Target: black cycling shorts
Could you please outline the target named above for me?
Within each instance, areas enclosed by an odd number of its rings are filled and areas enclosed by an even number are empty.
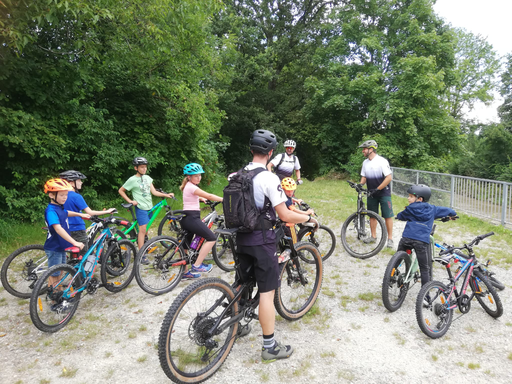
[[[239,259],[242,272],[242,281],[247,281],[249,276],[255,276],[257,283],[259,292],[263,293],[277,289],[280,285],[280,279],[279,281],[280,271],[276,249],[276,244],[274,243],[250,246],[245,246],[239,245],[237,248],[237,252]]]
[[[201,219],[200,215],[200,211],[183,211],[186,215],[180,222],[182,228],[190,232],[187,236],[185,242],[185,249],[190,244],[194,235],[198,235],[205,238],[205,241],[216,241],[216,236]]]

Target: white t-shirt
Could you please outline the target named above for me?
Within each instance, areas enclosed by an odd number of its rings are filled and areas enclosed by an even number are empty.
[[[264,207],[265,196],[268,197],[273,207],[274,207],[287,200],[287,198],[281,186],[278,176],[268,171],[264,171],[255,176],[253,180],[253,186],[255,202],[256,206],[260,209]],[[244,169],[251,170],[258,168],[267,168],[262,164],[250,162]]]
[[[271,162],[276,168],[279,163],[280,162],[282,157],[284,156],[284,160],[283,161],[279,167],[279,170],[284,173],[287,173],[292,174],[294,169],[295,170],[299,170],[301,168],[299,162],[298,157],[293,155],[289,156],[285,153],[284,153],[276,155],[272,160]]]
[[[389,162],[381,156],[377,155],[371,160],[365,159],[362,166],[361,175],[366,178],[366,183],[369,189],[376,189],[384,180],[388,175],[392,173],[390,167]],[[390,196],[391,192],[388,184],[377,196]]]

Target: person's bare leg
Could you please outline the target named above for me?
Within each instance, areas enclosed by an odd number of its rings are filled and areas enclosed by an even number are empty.
[[[204,243],[201,248],[197,259],[195,263],[193,264],[197,267],[199,267],[202,263],[215,244],[217,242],[215,241],[210,241]]]

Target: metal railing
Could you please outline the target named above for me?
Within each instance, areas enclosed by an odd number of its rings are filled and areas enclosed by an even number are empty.
[[[427,184],[432,190],[432,196],[429,202],[436,205],[448,206],[457,211],[461,211],[473,216],[480,217],[505,226],[512,225],[512,183],[447,174],[392,167],[393,179],[391,186],[392,191],[395,195],[406,197],[409,186],[415,184]]]

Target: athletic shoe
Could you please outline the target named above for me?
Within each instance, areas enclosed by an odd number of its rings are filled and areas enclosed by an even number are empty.
[[[201,277],[201,274],[199,273],[194,273],[190,271],[187,271],[187,272],[183,274],[182,279],[193,279]]]
[[[394,243],[392,239],[388,239],[387,246],[387,248],[392,248],[394,247]]]
[[[369,236],[371,237],[368,237],[364,239],[363,240],[364,243],[367,244],[375,243],[377,239],[373,237]]]
[[[276,341],[276,342],[273,348],[262,348],[262,360],[266,362],[271,362],[275,361],[279,359],[284,359],[289,358],[292,354],[294,350],[290,345],[284,345]]]
[[[150,263],[149,259],[145,256],[144,255],[141,259],[141,264],[146,265],[150,264]]]
[[[238,339],[239,338],[246,336],[250,333],[252,329],[250,324],[242,325],[240,322],[239,325],[236,338]]]
[[[212,271],[213,265],[208,265],[203,263],[198,267],[197,267],[194,265],[192,265],[192,270],[193,272],[208,273]]]

